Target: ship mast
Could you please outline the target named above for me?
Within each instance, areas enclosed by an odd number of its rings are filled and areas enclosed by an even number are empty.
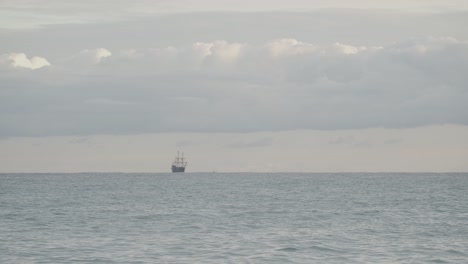
[[[184,161],[185,157],[184,159],[184,154],[182,151],[182,155],[180,155],[180,151],[179,150],[177,155],[174,160],[173,165],[174,165],[178,167],[185,167],[187,164],[188,163]]]
[[[185,167],[187,164],[187,162],[184,162],[184,153],[182,152],[181,162],[181,166]]]

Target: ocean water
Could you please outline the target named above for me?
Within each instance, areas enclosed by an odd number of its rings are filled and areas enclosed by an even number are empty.
[[[468,263],[468,174],[406,174],[402,173],[362,174],[302,174],[288,173],[266,174],[236,173],[136,174],[110,173],[106,174],[0,174],[0,263]]]

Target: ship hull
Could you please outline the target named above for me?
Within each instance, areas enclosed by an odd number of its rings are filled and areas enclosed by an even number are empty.
[[[172,168],[172,172],[175,173],[184,173],[185,171],[185,167],[178,167],[173,165]]]

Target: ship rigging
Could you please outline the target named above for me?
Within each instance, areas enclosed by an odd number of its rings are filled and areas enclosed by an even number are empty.
[[[185,172],[185,168],[187,165],[187,161],[186,163],[184,156],[184,155],[183,151],[181,156],[179,150],[177,154],[177,155],[175,158],[175,159],[172,164],[172,172],[175,173],[181,173]]]

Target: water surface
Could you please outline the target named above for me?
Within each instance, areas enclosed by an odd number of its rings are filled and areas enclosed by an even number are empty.
[[[270,263],[468,263],[468,174],[404,174],[400,173],[370,174],[297,174],[293,173],[261,174],[238,173],[234,174],[204,173],[169,174],[136,174],[110,173],[106,174],[0,174],[0,263]]]

